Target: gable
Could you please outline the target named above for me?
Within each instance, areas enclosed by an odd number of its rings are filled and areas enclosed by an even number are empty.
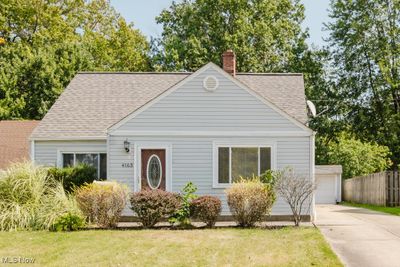
[[[260,132],[312,132],[308,128],[260,96],[253,92],[224,72],[214,64],[209,64],[204,67],[181,82],[176,86],[121,121],[109,129],[109,133],[126,132],[144,132],[148,131],[161,132],[181,131],[190,132]],[[204,78],[214,76],[218,81],[218,88],[212,92],[205,90],[203,84]]]

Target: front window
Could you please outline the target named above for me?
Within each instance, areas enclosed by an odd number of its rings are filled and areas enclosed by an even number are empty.
[[[94,167],[97,171],[97,177],[100,179],[106,179],[107,177],[107,154],[105,153],[64,153],[62,154],[63,158],[62,160],[63,164],[63,167],[68,167],[75,166],[81,164],[86,164]]]
[[[259,175],[271,169],[271,147],[245,147],[226,146],[222,147],[218,147],[218,184],[229,184],[238,181],[241,177],[246,178]]]

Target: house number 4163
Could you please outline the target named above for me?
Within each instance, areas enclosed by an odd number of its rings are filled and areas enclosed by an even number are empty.
[[[133,168],[133,163],[122,163],[122,167],[125,168]]]

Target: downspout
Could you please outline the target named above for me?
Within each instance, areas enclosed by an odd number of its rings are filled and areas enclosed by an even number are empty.
[[[310,174],[312,182],[315,183],[315,138],[316,132],[313,132],[311,136],[310,137]],[[311,206],[310,213],[311,219],[310,217],[311,222],[315,222],[316,218],[315,198],[315,190],[312,196],[312,201]]]
[[[33,163],[35,162],[35,141],[32,139],[30,142],[30,158]]]

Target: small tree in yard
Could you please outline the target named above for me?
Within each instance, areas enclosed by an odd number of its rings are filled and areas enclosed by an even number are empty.
[[[191,202],[198,197],[195,193],[197,191],[197,187],[191,182],[188,182],[182,190],[180,194],[180,199],[181,197],[182,204],[180,208],[176,210],[169,220],[169,222],[173,224],[177,223],[182,227],[187,227],[191,225],[190,217],[191,217],[190,211],[191,203]]]
[[[283,170],[275,172],[276,180],[275,189],[278,194],[288,203],[292,211],[294,220],[295,226],[299,226],[301,222],[301,216],[304,210],[309,211],[311,204],[311,197],[317,186],[310,180],[304,177],[299,176],[294,173],[293,169],[289,168],[286,168]]]

